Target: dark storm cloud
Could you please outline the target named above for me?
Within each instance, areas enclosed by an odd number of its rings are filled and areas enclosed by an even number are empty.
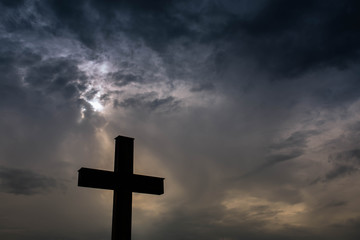
[[[143,81],[142,77],[132,74],[125,74],[120,71],[117,72],[109,74],[109,78],[111,78],[117,86],[122,87],[134,82],[142,83]]]
[[[54,188],[57,188],[59,185],[56,180],[50,177],[45,176],[29,170],[17,169],[11,169],[3,167],[0,167],[0,191],[7,193],[27,195],[39,194],[47,192]]]
[[[248,172],[241,176],[241,178],[246,178],[255,176],[259,174],[263,171],[280,163],[292,160],[303,155],[304,152],[301,150],[293,150],[291,151],[286,153],[278,154],[271,154],[265,158],[265,163],[264,163],[257,167],[255,169]]]
[[[262,167],[262,168],[266,168],[285,161],[291,160],[300,156],[304,153],[303,152],[302,150],[295,150],[291,152],[286,154],[274,154],[270,155],[267,159],[267,161]]]
[[[329,161],[334,163],[341,164],[347,164],[356,165],[354,166],[360,165],[360,149],[351,149],[353,150],[344,151],[334,154],[330,155],[329,157]]]
[[[229,39],[235,39],[245,44],[246,48],[245,53],[248,51],[259,65],[263,68],[275,74],[274,77],[280,78],[300,75],[310,70],[328,67],[346,68],[350,65],[359,60],[359,46],[357,43],[360,38],[359,30],[360,24],[359,18],[360,6],[358,1],[320,1],[290,1],[279,0],[275,1],[268,1],[266,5],[255,14],[253,19],[249,20],[244,20],[235,16],[233,21],[230,22],[225,33]],[[244,50],[234,45],[234,49]]]
[[[119,1],[97,1],[52,1],[34,4],[36,13],[51,22],[48,29],[42,29],[57,34],[71,30],[85,45],[95,49],[99,47],[99,43],[105,39],[110,39],[118,32],[122,32],[134,39],[142,39],[149,46],[155,50],[164,53],[163,57],[171,56],[171,52],[166,52],[173,41],[180,38],[207,45],[221,46],[215,53],[219,62],[218,66],[221,73],[221,66],[228,66],[231,62],[243,59],[251,60],[263,70],[273,74],[272,79],[301,75],[311,70],[332,67],[343,69],[358,61],[359,57],[360,21],[360,4],[356,1],[286,1],[282,0],[270,1],[264,1],[260,4],[251,3],[241,4],[230,1],[223,3],[211,1],[201,3],[200,8],[189,1],[178,2],[174,1],[161,1],[151,4],[146,1],[127,2]],[[15,30],[20,27],[12,21],[11,29]],[[238,12],[235,8],[242,8]],[[28,21],[35,25],[34,21]]]
[[[30,111],[29,107],[23,107],[29,104],[34,104],[36,100],[39,105],[37,109],[43,107],[41,101],[55,102],[60,106],[69,103],[81,106],[80,96],[81,92],[85,90],[87,86],[85,75],[76,67],[76,63],[72,60],[61,58],[56,58],[43,60],[40,54],[32,52],[30,49],[25,49],[16,43],[8,43],[4,41],[6,46],[1,53],[0,62],[1,64],[0,69],[3,70],[0,84],[2,86],[0,90],[2,93],[0,107],[2,106],[4,111],[14,108],[24,108],[24,113]],[[29,116],[37,114],[35,110],[33,113],[29,113]]]
[[[307,142],[308,138],[317,134],[319,134],[319,131],[311,130],[313,131],[297,131],[293,133],[287,138],[279,142],[275,143],[270,146],[271,149],[278,150],[286,149],[291,148],[303,148],[307,146]]]
[[[21,98],[22,94],[15,94],[11,91],[20,92],[27,89],[32,89],[32,90],[45,95],[60,93],[63,98],[68,100],[75,97],[79,97],[79,93],[86,88],[86,77],[76,66],[76,62],[73,60],[61,58],[53,58],[44,60],[40,53],[36,53],[32,49],[24,47],[16,41],[12,41],[5,39],[0,39],[2,45],[0,61],[0,68],[2,71],[1,81],[0,83],[4,92],[1,97],[3,99],[2,104],[12,104],[5,100],[13,101],[15,100],[14,96]]]
[[[48,59],[29,69],[24,79],[26,83],[27,83],[34,88],[43,92],[46,94],[51,94],[57,92],[61,93],[64,98],[69,99],[75,97],[79,98],[79,89],[85,89],[86,85],[86,78],[84,74],[77,69],[75,62],[65,59],[60,58],[58,59]],[[92,90],[87,94],[92,96]]]
[[[128,98],[124,99],[120,104],[117,100],[115,100],[114,105],[116,107],[120,106],[126,108],[135,109],[139,109],[143,110],[147,112],[160,111],[170,111],[176,109],[180,102],[174,98],[172,97],[159,98],[155,92],[152,92],[144,94],[139,94],[133,97]]]
[[[345,176],[359,171],[360,165],[360,149],[352,149],[354,150],[350,150],[341,152],[335,154],[331,154],[329,157],[329,162],[333,164],[333,169],[325,175],[325,180],[332,180],[336,178]]]
[[[210,83],[202,83],[198,84],[198,85],[191,88],[190,91],[193,92],[209,91],[214,90],[215,88],[214,84]]]
[[[4,47],[0,51],[1,52],[0,59],[0,69],[2,73],[1,80],[0,84],[3,86],[14,87],[20,84],[20,80],[21,76],[18,68],[30,67],[39,62],[40,62],[42,57],[38,54],[35,53],[29,49],[23,49],[18,43],[5,39],[0,39],[0,44]]]
[[[360,25],[360,4],[356,1],[302,1],[291,1],[277,0],[254,4],[248,3],[249,7],[244,4],[242,8],[250,10],[242,10],[242,14],[237,13],[232,7],[239,7],[235,2],[217,3],[212,1],[202,2],[200,9],[187,1],[179,3],[169,1],[149,4],[142,1],[135,3],[105,3],[93,1],[92,5],[103,16],[113,16],[117,10],[120,15],[126,10],[127,22],[122,23],[118,28],[134,36],[144,39],[149,46],[162,51],[176,38],[187,38],[205,44],[223,44],[226,49],[241,58],[245,55],[253,59],[264,70],[270,71],[278,77],[284,77],[302,74],[310,70],[332,66],[342,69],[359,60],[359,47],[357,43],[360,39],[359,29]],[[223,58],[220,51],[219,61],[227,61],[226,54]],[[107,21],[112,21],[111,17],[106,17]],[[251,12],[251,17],[245,14]],[[256,6],[254,11],[251,5]],[[232,56],[229,60],[233,60]]]
[[[335,208],[345,206],[348,204],[346,201],[332,201],[328,203],[325,205],[325,208]]]
[[[343,177],[352,173],[358,170],[359,169],[352,167],[354,166],[349,166],[338,164],[336,164],[332,170],[325,175],[325,180],[323,181],[327,181],[332,180],[336,178]]]
[[[49,8],[52,12],[56,21],[56,25],[70,29],[86,46],[93,48],[98,46],[98,40],[99,34],[106,37],[112,34],[116,31],[123,31],[130,35],[137,37],[141,36],[147,39],[149,45],[158,48],[162,48],[162,43],[164,43],[164,38],[173,38],[181,35],[187,29],[168,12],[171,8],[174,2],[168,1],[158,1],[149,3],[148,1],[99,1],[95,0],[91,1],[59,1],[55,0],[42,4],[38,4],[39,9]],[[163,26],[159,30],[158,26]]]
[[[329,163],[331,163],[332,167],[332,169],[327,172],[324,177],[320,177],[314,180],[311,184],[314,184],[320,182],[325,182],[344,177],[349,176],[353,174],[358,173],[360,168],[360,149],[353,149],[351,150],[343,151],[338,153],[330,154],[328,158]]]
[[[1,2],[4,6],[9,7],[15,7],[20,5],[24,3],[24,0],[4,0]]]
[[[280,163],[295,159],[303,155],[307,146],[308,139],[313,136],[317,135],[321,132],[314,130],[308,130],[306,131],[297,131],[293,133],[288,137],[279,141],[277,141],[270,145],[270,152],[265,158],[265,162],[259,166],[255,169],[245,174],[244,177],[253,176],[251,175],[257,174],[266,169]]]

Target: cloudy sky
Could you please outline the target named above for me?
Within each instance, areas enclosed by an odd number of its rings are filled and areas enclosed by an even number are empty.
[[[135,138],[135,173],[165,177],[165,195],[134,194],[133,211],[133,239],[165,240],[211,240],[334,239],[353,240],[360,238],[360,67],[360,1],[213,0],[193,1],[108,1],[86,0],[78,1],[0,0],[0,239],[15,240],[35,239],[48,240],[111,239],[112,191],[77,187],[77,170],[82,167],[113,170],[114,139],[118,134]]]

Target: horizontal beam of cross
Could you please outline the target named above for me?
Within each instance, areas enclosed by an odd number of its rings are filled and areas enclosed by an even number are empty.
[[[124,189],[125,187],[132,192],[152,194],[160,195],[164,193],[164,183],[163,185],[164,178],[154,177],[135,174],[128,175],[128,176],[109,171],[101,170],[86,168],[81,168],[79,171],[78,186],[105,189],[113,190],[118,189]]]

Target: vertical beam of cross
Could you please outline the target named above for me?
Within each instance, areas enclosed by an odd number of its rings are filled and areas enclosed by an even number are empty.
[[[132,191],[130,184],[123,184],[123,186],[114,188],[113,197],[113,210],[112,233],[112,240],[130,240],[131,238],[132,200]],[[120,176],[125,181],[130,179],[133,172],[133,158],[134,140],[135,139],[121,136],[118,136],[115,140],[115,152],[114,171],[116,175]]]

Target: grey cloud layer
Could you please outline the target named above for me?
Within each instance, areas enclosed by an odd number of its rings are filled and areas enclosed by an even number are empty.
[[[158,200],[161,214],[151,214],[134,205],[134,218],[155,223],[149,229],[145,223],[135,229],[134,237],[138,239],[283,239],[357,239],[359,222],[358,192],[350,182],[359,181],[359,126],[358,121],[359,81],[360,4],[356,1],[200,1],[26,1],[0,1],[0,71],[0,131],[0,188],[4,199],[14,200],[13,208],[24,209],[21,196],[25,195],[35,209],[45,203],[47,194],[61,210],[71,209],[72,215],[61,215],[60,220],[69,224],[67,230],[52,226],[52,236],[61,236],[65,239],[82,239],[80,231],[92,230],[89,239],[106,238],[109,228],[103,220],[109,218],[109,197],[104,193],[76,189],[76,170],[81,166],[105,168],[111,166],[112,152],[111,138],[118,134],[126,134],[137,138],[136,153],[144,159],[137,167],[165,174],[169,194]],[[14,239],[29,239],[21,233],[46,239],[44,232],[35,233],[29,224],[24,223]],[[95,111],[94,100],[104,105],[107,112]],[[60,181],[67,189],[57,187]],[[88,217],[91,211],[96,217]]]

